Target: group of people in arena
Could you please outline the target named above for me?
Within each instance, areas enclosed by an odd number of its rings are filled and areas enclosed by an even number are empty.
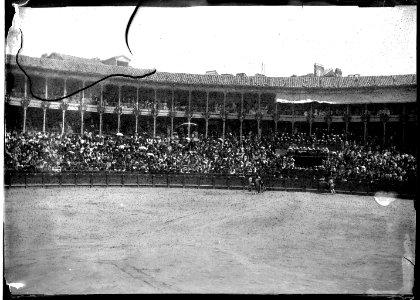
[[[136,136],[108,136],[100,137],[87,132],[83,135],[61,135],[57,133],[42,133],[36,132],[26,133],[7,131],[5,137],[5,169],[26,172],[110,172],[223,174],[247,176],[259,174],[265,178],[269,176],[290,177],[325,175],[333,177],[337,180],[370,180],[408,181],[415,180],[417,164],[415,155],[402,152],[395,147],[385,147],[379,144],[369,143],[362,144],[351,140],[345,141],[344,135],[323,133],[310,135],[283,133],[267,135],[260,138],[250,133],[241,140],[228,133],[224,140],[216,137],[189,139],[155,139],[140,135]],[[320,157],[318,165],[304,166],[297,164],[295,159],[302,154],[311,157]]]
[[[259,194],[259,193],[263,193],[265,191],[265,187],[264,182],[262,177],[259,174],[255,176],[250,176],[249,179],[248,191],[251,192],[252,192],[253,189],[255,189],[255,192]]]

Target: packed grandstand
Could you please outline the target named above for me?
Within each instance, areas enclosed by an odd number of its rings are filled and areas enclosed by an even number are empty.
[[[251,134],[243,137],[242,141],[232,134],[228,134],[224,140],[216,137],[181,138],[177,139],[161,138],[155,139],[145,136],[99,136],[86,131],[84,135],[75,134],[63,136],[57,133],[30,132],[23,134],[16,131],[6,132],[5,165],[8,170],[28,172],[126,172],[160,174],[164,173],[179,174],[223,174],[247,176],[251,174],[260,174],[264,176],[314,176],[318,178],[328,176],[338,180],[389,181],[415,181],[417,164],[415,155],[401,152],[397,147],[373,141],[362,144],[352,140],[345,141],[344,134],[315,133],[311,135],[285,133],[266,135],[261,138]]]
[[[284,77],[248,76],[240,72],[236,75],[156,73],[140,81],[121,78],[113,78],[84,90],[82,88],[107,75],[120,72],[140,76],[144,70],[123,66],[58,54],[39,58],[21,56],[19,60],[30,76],[30,82],[16,64],[16,56],[7,56],[5,123],[5,169],[16,172],[49,172],[53,173],[76,172],[116,172],[146,174],[218,174],[244,176],[259,174],[264,177],[289,178],[293,177],[320,178],[330,177],[340,181],[389,182],[415,182],[417,169],[415,137],[417,128],[416,101],[416,75],[327,77],[323,76]],[[64,96],[79,89],[83,90],[62,101],[47,102],[32,96],[36,95],[49,100]]]

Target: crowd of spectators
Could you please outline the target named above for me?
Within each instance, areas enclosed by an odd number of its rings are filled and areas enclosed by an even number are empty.
[[[33,132],[24,134],[13,131],[5,134],[5,169],[26,172],[119,172],[166,173],[234,174],[238,175],[261,174],[265,176],[318,176],[331,176],[340,180],[381,180],[410,181],[416,178],[416,159],[413,155],[399,152],[395,147],[388,148],[373,144],[359,144],[354,141],[345,141],[344,136],[339,134],[318,134],[306,135],[302,133],[292,134],[283,133],[267,135],[260,138],[250,134],[241,140],[228,133],[224,140],[216,137],[187,139],[151,138],[142,135],[136,136],[108,136],[100,137],[87,132],[83,135],[61,135],[57,133],[45,133]],[[317,164],[310,166],[302,166],[296,163],[300,156],[318,159]]]

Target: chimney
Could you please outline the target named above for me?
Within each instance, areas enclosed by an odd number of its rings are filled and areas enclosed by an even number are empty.
[[[324,75],[324,67],[320,64],[315,63],[314,66],[314,73],[315,77],[320,77]]]
[[[336,68],[335,71],[335,76],[338,77],[342,77],[342,70],[340,68]]]

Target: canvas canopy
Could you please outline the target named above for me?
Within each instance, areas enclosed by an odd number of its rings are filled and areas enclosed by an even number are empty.
[[[328,104],[358,104],[381,103],[416,103],[416,89],[409,89],[398,89],[383,91],[379,90],[373,91],[349,91],[337,93],[327,93],[313,94],[309,93],[299,94],[295,94],[277,93],[275,102],[279,103],[298,104],[304,104],[314,102]]]

